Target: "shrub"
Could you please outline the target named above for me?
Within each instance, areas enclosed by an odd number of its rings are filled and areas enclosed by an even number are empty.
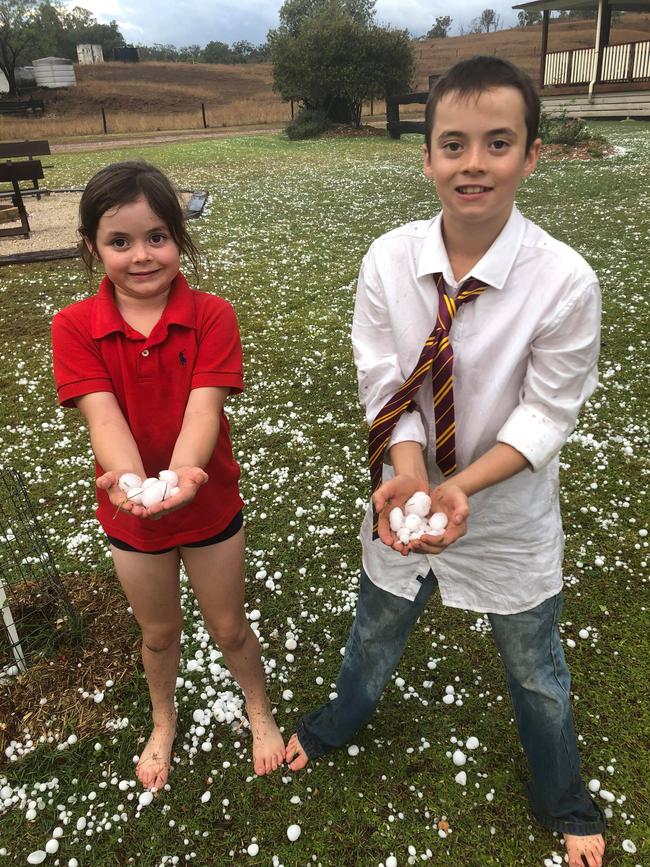
[[[296,140],[319,137],[324,131],[328,129],[331,125],[325,113],[318,111],[306,109],[302,109],[291,122],[285,131],[290,140]]]
[[[590,133],[584,121],[579,118],[569,118],[565,110],[558,115],[550,116],[542,110],[540,118],[539,136],[544,144],[562,144],[573,145],[591,138]]]

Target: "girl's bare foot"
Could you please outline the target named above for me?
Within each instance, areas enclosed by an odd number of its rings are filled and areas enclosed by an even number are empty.
[[[580,836],[568,834],[563,834],[564,838],[568,860],[569,867],[601,867],[605,848],[605,842],[602,834],[584,836]]]
[[[297,734],[293,733],[287,745],[286,754],[286,760],[291,770],[295,771],[302,770],[308,763],[309,759],[306,753],[302,747],[298,738]]]
[[[175,713],[168,716],[161,721],[155,722],[153,730],[136,766],[136,775],[145,788],[162,789],[167,781],[170,768],[172,747],[176,731],[176,717]]]
[[[259,709],[253,709],[247,706],[247,711],[253,742],[253,765],[255,773],[261,776],[276,770],[284,762],[285,749],[283,740],[269,706]]]

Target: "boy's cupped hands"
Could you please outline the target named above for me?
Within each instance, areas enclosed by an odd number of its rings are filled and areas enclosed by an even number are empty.
[[[429,491],[427,482],[407,475],[401,474],[383,483],[373,495],[373,503],[379,516],[378,533],[382,542],[405,556],[412,552],[434,555],[439,554],[467,532],[467,520],[469,513],[469,500],[463,490],[451,480],[445,482]],[[417,491],[428,493],[431,498],[431,512],[444,512],[448,520],[448,524],[443,534],[436,536],[425,534],[421,538],[405,544],[401,543],[394,532],[390,529],[389,514],[393,508],[398,507],[404,510],[406,501]]]

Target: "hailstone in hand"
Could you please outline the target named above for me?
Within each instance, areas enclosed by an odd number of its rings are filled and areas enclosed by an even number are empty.
[[[391,530],[396,533],[404,526],[404,515],[402,511],[399,507],[394,507],[391,511],[389,515],[389,522]]]
[[[422,525],[422,518],[418,515],[414,513],[411,513],[406,515],[404,522],[404,526],[412,533],[417,531],[421,529]]]
[[[429,519],[429,526],[432,532],[436,534],[441,534],[445,529],[448,523],[448,520],[446,514],[442,512],[435,512]]]
[[[416,491],[406,503],[404,511],[407,516],[414,514],[422,518],[426,518],[431,508],[431,499],[427,493],[420,491]]]
[[[164,482],[172,488],[178,485],[178,476],[176,472],[172,470],[164,470],[159,473],[158,479]]]
[[[130,489],[141,486],[142,480],[136,473],[124,473],[120,478],[118,482],[118,486],[122,492],[127,493]]]
[[[146,509],[157,503],[162,502],[165,497],[166,489],[167,485],[163,482],[156,482],[158,483],[146,487],[142,494],[142,504]]]
[[[405,503],[405,513],[398,507],[393,508],[389,514],[389,527],[396,535],[399,541],[404,545],[416,540],[427,534],[442,536],[448,522],[446,514],[442,512],[436,512],[427,520],[428,511],[431,507],[431,498],[423,492],[417,492]]]
[[[148,508],[157,503],[180,494],[180,489],[178,485],[178,474],[172,470],[161,470],[158,478],[150,477],[143,481],[136,473],[126,473],[121,476],[118,482],[118,487],[125,493],[127,501]]]

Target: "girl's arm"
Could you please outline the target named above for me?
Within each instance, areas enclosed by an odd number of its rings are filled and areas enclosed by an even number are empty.
[[[147,513],[144,507],[125,501],[125,494],[116,486],[120,477],[124,472],[133,472],[141,477],[145,476],[144,466],[136,443],[113,393],[109,392],[95,392],[76,398],[76,404],[86,420],[89,429],[91,446],[97,461],[105,472],[97,481],[97,487],[107,491],[111,503],[136,516],[143,516]]]
[[[179,508],[190,502],[195,496],[199,488],[207,481],[208,477],[203,468],[209,461],[214,451],[219,435],[221,415],[230,392],[229,387],[202,387],[191,390],[185,411],[182,426],[168,467],[178,473],[180,493],[169,499],[149,507],[148,514],[152,516]]]

